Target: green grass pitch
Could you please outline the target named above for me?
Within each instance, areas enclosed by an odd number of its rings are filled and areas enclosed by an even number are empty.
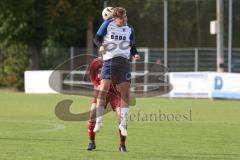
[[[117,126],[117,120],[114,112],[111,112],[104,116],[104,125],[100,132],[96,137],[97,150],[92,152],[86,150],[88,143],[87,122],[69,122],[60,120],[55,116],[54,111],[55,105],[60,101],[66,99],[70,99],[74,101],[70,111],[76,113],[83,112],[88,110],[91,102],[91,98],[85,97],[61,95],[29,95],[21,93],[5,92],[0,92],[0,160],[64,160],[101,159],[105,160],[116,159],[154,159],[169,160],[178,159],[183,160],[190,159],[208,160],[219,159],[225,160],[234,159],[240,159],[240,101],[226,100],[190,99],[177,99],[159,98],[137,99],[137,105],[130,109],[131,120],[129,120],[127,143],[128,153],[122,153],[118,152],[119,140]],[[159,116],[159,112],[166,115],[169,119]],[[173,119],[173,116],[179,116],[178,119]]]

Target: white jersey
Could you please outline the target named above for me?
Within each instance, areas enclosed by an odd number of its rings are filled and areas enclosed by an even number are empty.
[[[114,21],[110,20],[107,20],[102,24],[97,33],[97,35],[102,37],[102,45],[104,45],[106,51],[104,55],[103,54],[103,59],[104,61],[118,56],[125,57],[123,58],[129,59],[131,54],[131,46],[135,44],[135,42],[134,31],[132,27],[128,25],[122,26],[120,27],[116,25]]]

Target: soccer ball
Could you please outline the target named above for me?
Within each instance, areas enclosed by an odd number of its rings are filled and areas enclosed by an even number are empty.
[[[114,9],[113,7],[107,7],[103,9],[102,14],[103,19],[106,20],[112,17]]]

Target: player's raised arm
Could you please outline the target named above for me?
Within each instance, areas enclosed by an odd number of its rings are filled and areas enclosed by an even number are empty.
[[[104,36],[105,36],[107,32],[107,28],[109,24],[112,20],[109,19],[109,20],[104,21],[98,30],[94,38],[94,42],[97,47],[98,45],[99,51],[99,52],[102,56],[105,52],[105,50],[103,46],[103,42]]]
[[[94,41],[95,45],[99,47],[99,54],[102,56],[105,52],[105,48],[103,46],[103,39],[107,32],[107,28],[109,24],[112,20],[113,10],[115,8],[111,7],[106,7],[102,12],[102,17],[104,21],[98,30],[96,35],[95,36]]]
[[[107,32],[107,29],[108,25],[111,21],[112,20],[108,20],[104,21],[98,30],[94,38],[94,42],[96,46],[100,47],[103,43],[103,39]]]

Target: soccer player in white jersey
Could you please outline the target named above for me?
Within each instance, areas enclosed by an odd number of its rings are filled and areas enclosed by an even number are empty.
[[[110,19],[103,22],[96,35],[94,39],[95,43],[99,48],[99,51],[103,58],[103,65],[101,73],[101,78],[100,91],[97,99],[96,120],[96,124],[94,128],[94,132],[98,132],[102,126],[102,116],[105,104],[106,104],[106,94],[109,88],[112,83],[116,84],[121,96],[120,109],[121,112],[120,117],[120,121],[119,128],[122,135],[127,136],[127,120],[129,107],[130,87],[131,76],[130,61],[132,55],[136,60],[141,59],[137,52],[135,44],[135,36],[133,27],[126,23],[127,19],[126,10],[121,7],[115,7],[113,14],[113,19]],[[120,150],[126,150],[125,145],[120,146]]]

